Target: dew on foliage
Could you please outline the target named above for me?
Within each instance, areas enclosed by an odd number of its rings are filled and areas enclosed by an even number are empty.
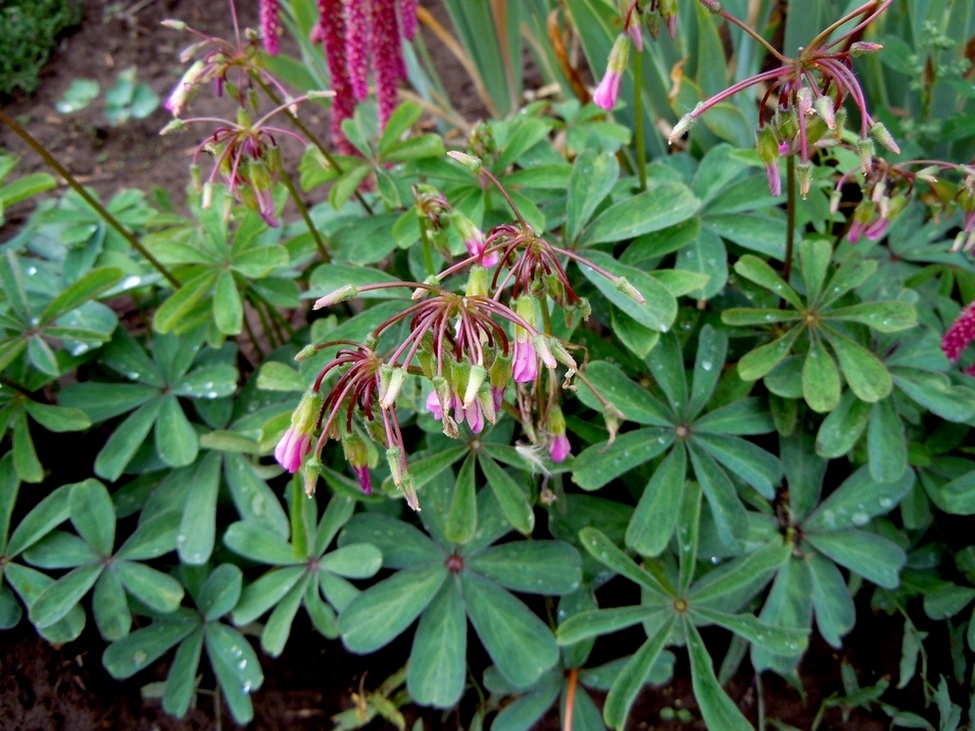
[[[711,371],[713,367],[713,363],[709,360],[705,360],[701,362],[701,366],[704,371]]]
[[[887,496],[879,498],[879,503],[880,507],[884,509],[890,509],[893,505],[893,500]]]
[[[851,520],[854,525],[858,526],[862,526],[869,522],[870,517],[867,513],[858,511],[851,515]]]
[[[143,651],[139,650],[133,654],[132,659],[134,665],[140,665],[144,663],[147,658],[147,654]]]

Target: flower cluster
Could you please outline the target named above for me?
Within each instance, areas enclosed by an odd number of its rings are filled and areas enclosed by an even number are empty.
[[[956,362],[969,344],[975,341],[975,303],[970,303],[962,311],[943,336],[941,348],[950,361]],[[970,375],[975,375],[975,364],[964,371]]]
[[[398,84],[407,77],[402,48],[403,39],[412,40],[416,31],[416,0],[318,0],[319,22],[313,31],[312,42],[323,43],[334,96],[331,129],[334,143],[344,154],[354,154],[354,150],[341,128],[342,122],[352,117],[356,103],[368,97],[368,75],[371,68],[375,85],[380,125],[383,129],[398,104]]]
[[[413,290],[413,303],[377,326],[366,340],[378,344],[396,331],[407,334],[381,354],[372,346],[342,341],[307,347],[297,357],[304,360],[325,348],[342,346],[318,375],[274,453],[280,464],[293,473],[304,464],[307,489],[313,490],[323,446],[331,438],[342,442],[346,458],[365,492],[371,492],[369,441],[384,449],[393,481],[415,510],[419,506],[406,461],[407,450],[395,411],[407,379],[420,377],[427,385],[422,407],[441,423],[445,435],[458,439],[465,424],[475,436],[507,412],[519,420],[528,441],[546,450],[554,463],[566,460],[571,450],[559,399],[558,368],[565,368],[562,387],[569,387],[578,367],[565,343],[551,335],[549,306],[563,309],[567,318],[589,315],[588,304],[571,288],[562,263],[570,258],[593,268],[640,302],[643,297],[625,281],[568,251],[555,247],[533,232],[516,211],[519,223],[499,225],[485,235],[471,222],[465,238],[470,256],[453,264],[426,282],[394,282],[361,286],[347,285],[317,300],[314,309],[329,307],[368,291],[402,287]],[[456,223],[448,203],[435,189],[426,188],[415,191],[417,217],[442,226],[441,216]],[[441,285],[463,270],[468,273],[463,293]],[[488,172],[479,170],[488,182],[501,186]],[[318,417],[309,421],[308,412],[317,403]],[[508,393],[514,393],[514,404],[505,401]],[[339,375],[329,387],[331,374]]]

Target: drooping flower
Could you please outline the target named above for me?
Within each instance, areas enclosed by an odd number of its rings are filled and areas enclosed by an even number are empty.
[[[551,434],[551,440],[549,444],[549,454],[553,462],[560,463],[570,454],[571,446],[566,434],[566,425],[563,413],[559,406],[553,406],[549,414],[549,430]]]
[[[312,437],[322,404],[322,397],[317,391],[307,391],[292,414],[291,424],[276,446],[274,453],[279,464],[293,474],[298,471],[304,458],[311,450]]]
[[[499,259],[497,252],[485,253],[487,245],[484,234],[468,217],[456,211],[452,213],[451,219],[463,241],[469,253],[477,259],[477,263],[484,267],[489,268],[495,266]]]
[[[368,462],[369,452],[365,441],[355,429],[345,435],[342,439],[343,451],[345,457],[357,479],[364,494],[372,495],[372,485]]]
[[[605,110],[612,110],[617,101],[622,78],[627,66],[630,45],[632,41],[629,35],[622,33],[616,40],[610,53],[605,74],[593,95],[593,101],[596,105]]]
[[[535,350],[530,333],[524,328],[516,324],[514,328],[515,339],[513,356],[512,373],[513,380],[517,383],[529,383],[535,381],[538,375],[538,356]],[[535,322],[536,306],[535,299],[527,295],[518,299],[515,305],[515,310],[525,321],[534,326]]]
[[[280,7],[279,0],[261,0],[260,5],[260,21],[261,37],[266,53],[271,56],[275,56],[279,51],[280,17]]]
[[[943,336],[941,344],[941,348],[950,361],[956,362],[969,344],[975,341],[975,301],[964,308]],[[975,365],[965,371],[971,375],[975,375]]]

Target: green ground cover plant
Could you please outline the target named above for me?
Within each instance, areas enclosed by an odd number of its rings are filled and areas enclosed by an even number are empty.
[[[886,682],[862,689],[852,666],[842,665],[844,694],[826,698],[814,726],[829,708],[871,707],[898,728],[960,729],[975,726],[975,546],[956,521],[975,512],[975,469],[969,435],[975,423],[975,265],[971,44],[975,9],[951,0],[775,3],[740,0],[534,0],[517,4],[443,0],[456,36],[412,0],[261,0],[261,26],[218,39],[172,19],[168,31],[187,35],[186,70],[164,105],[174,118],[162,132],[196,139],[187,210],[175,210],[163,196],[125,190],[103,204],[5,111],[0,118],[72,186],[66,196],[45,198],[52,176],[17,176],[13,158],[0,158],[0,210],[36,197],[37,209],[0,251],[0,629],[28,620],[50,643],[72,642],[93,618],[110,675],[125,679],[164,659],[167,679],[146,689],[170,714],[184,715],[200,691],[217,691],[239,725],[251,721],[263,681],[261,654],[280,656],[302,608],[316,631],[363,655],[411,635],[405,666],[334,724],[351,729],[380,716],[402,728],[405,706],[456,710],[464,728],[527,729],[556,712],[564,729],[633,728],[632,709],[644,686],[670,683],[678,663],[687,667],[700,720],[715,731],[788,726],[759,707],[747,714],[725,687],[740,672],[758,687],[773,672],[801,689],[803,660],[813,640],[839,650],[869,610],[903,619],[898,688],[919,687],[920,703],[904,709]],[[451,105],[417,24],[449,43],[492,116],[473,122]],[[65,431],[84,441],[92,458],[67,482],[51,448]],[[229,106],[226,118],[192,115],[193,97],[217,89]],[[548,82],[546,97],[523,99],[526,56]],[[300,58],[280,53],[282,34],[293,34]],[[328,129],[310,127],[308,109],[328,113]]]

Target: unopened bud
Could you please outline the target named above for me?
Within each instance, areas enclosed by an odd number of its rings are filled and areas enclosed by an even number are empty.
[[[829,130],[834,130],[836,126],[834,101],[831,96],[823,94],[817,97],[814,102],[814,109],[819,116],[826,124]]]
[[[318,351],[318,347],[313,344],[309,344],[300,350],[299,353],[294,356],[294,360],[300,362],[315,356]]]
[[[384,364],[379,368],[379,375],[380,381],[378,394],[380,406],[384,409],[389,409],[393,407],[402,387],[405,378],[406,372],[403,368],[395,367]]]
[[[185,128],[185,124],[182,120],[177,118],[166,124],[159,132],[160,136],[166,135],[175,132],[183,131]]]
[[[811,113],[813,106],[813,100],[812,91],[807,87],[801,87],[797,94],[797,111],[801,117],[806,117]]]
[[[850,45],[850,52],[851,56],[856,57],[869,53],[876,52],[882,50],[883,46],[879,43],[864,41],[857,41]]]
[[[645,305],[646,301],[644,297],[637,288],[630,284],[625,277],[618,277],[614,283],[615,288],[641,305]]]
[[[166,19],[161,21],[161,25],[168,28],[179,31],[184,31],[187,27],[186,23],[184,21],[173,19]]]
[[[320,298],[313,304],[312,309],[316,310],[332,306],[338,303],[352,299],[358,296],[358,289],[355,285],[347,284]]]
[[[698,103],[693,111],[683,116],[673,128],[668,138],[668,144],[672,144],[690,130],[696,124],[697,118],[696,113],[703,107],[703,103]]]
[[[808,161],[801,161],[796,164],[796,175],[799,188],[803,201],[807,198],[811,186],[813,169],[812,163]]]
[[[540,334],[532,338],[532,345],[546,367],[554,370],[557,366],[557,362],[554,357],[549,346],[547,336]]]
[[[900,154],[900,149],[890,132],[883,123],[879,121],[875,121],[871,126],[869,130],[870,135],[886,149],[898,155]]]
[[[704,6],[708,10],[713,13],[717,13],[721,11],[722,8],[720,2],[717,0],[699,0],[700,4]]]
[[[473,265],[470,270],[465,293],[467,297],[487,296],[490,282],[486,268],[479,265]]]
[[[838,213],[839,206],[842,200],[842,192],[839,188],[835,188],[830,197],[830,206],[829,210],[831,215]]]
[[[875,152],[873,141],[868,138],[861,138],[857,140],[856,145],[861,167],[861,171],[865,176],[869,172]]]
[[[214,187],[211,182],[207,182],[202,187],[201,208],[205,210],[210,208],[212,204]]]
[[[313,100],[330,98],[335,96],[335,91],[331,90],[311,90],[306,93],[306,98]]]
[[[487,377],[487,371],[482,365],[476,364],[471,366],[468,376],[462,402],[465,409],[470,407],[477,397],[478,392]]]
[[[476,175],[480,172],[483,165],[482,161],[480,159],[459,151],[449,151],[446,155],[462,165],[472,173]]]
[[[307,497],[311,498],[315,494],[317,487],[317,483],[321,468],[321,463],[317,456],[312,454],[305,460],[302,471],[302,478],[304,491]]]

